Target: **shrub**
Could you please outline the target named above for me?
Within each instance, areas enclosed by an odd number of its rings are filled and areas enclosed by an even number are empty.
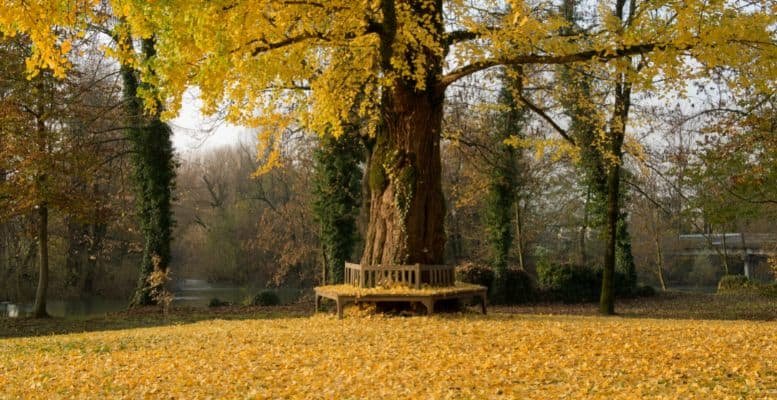
[[[743,275],[724,275],[718,283],[717,292],[721,293],[743,291],[750,290],[756,286],[750,279]]]
[[[524,270],[516,268],[509,268],[505,270],[504,281],[504,297],[502,300],[507,304],[517,304],[530,302],[536,300],[536,293],[534,279]]]
[[[537,268],[538,282],[540,289],[549,300],[559,300],[566,303],[593,302],[598,301],[601,293],[602,278],[603,272],[601,268],[583,266],[565,263],[538,263]],[[616,297],[647,296],[649,291],[656,292],[651,288],[640,288],[641,292],[635,288],[631,287],[629,279],[624,272],[614,270],[614,284]]]
[[[699,287],[707,287],[712,286],[721,279],[721,266],[709,256],[701,255],[696,257],[692,268],[687,277],[689,283]]]
[[[230,305],[230,303],[225,301],[223,301],[218,298],[211,298],[207,306],[211,308],[216,307],[221,307]]]
[[[585,302],[589,302],[598,300],[601,289],[601,273],[591,268],[569,264],[547,263],[542,263],[537,266],[538,282],[540,288],[554,300],[560,300],[566,303]]]
[[[280,304],[280,299],[277,293],[273,291],[269,290],[265,290],[260,292],[253,298],[252,305],[259,306],[274,306]]]
[[[761,295],[772,298],[777,298],[777,283],[768,283],[770,284],[765,284],[761,286],[760,285],[759,291]]]
[[[456,268],[456,276],[458,281],[470,283],[485,286],[490,289],[493,283],[494,275],[493,270],[489,267],[485,265],[472,263],[473,262],[467,262],[460,265]]]
[[[656,295],[656,289],[649,285],[642,285],[637,287],[635,292],[635,296],[640,297],[651,297]]]
[[[169,313],[170,307],[174,299],[174,295],[167,287],[168,282],[171,280],[171,269],[161,269],[160,266],[161,258],[155,255],[151,258],[154,265],[154,270],[150,273],[146,279],[149,289],[149,293],[151,298],[156,304],[161,306],[164,314],[166,315]]]
[[[536,286],[531,276],[524,270],[513,268],[509,268],[505,270],[503,294],[503,298],[498,299],[494,298],[494,272],[492,268],[486,265],[467,262],[460,265],[456,268],[456,272],[457,280],[459,281],[486,286],[489,290],[489,295],[494,303],[513,304],[523,303],[535,300],[536,296]]]

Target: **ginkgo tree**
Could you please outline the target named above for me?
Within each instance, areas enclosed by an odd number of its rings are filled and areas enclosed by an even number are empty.
[[[226,105],[230,122],[260,127],[266,144],[291,124],[299,124],[312,132],[353,132],[374,136],[375,144],[368,171],[371,194],[370,216],[362,264],[442,263],[445,238],[443,226],[445,203],[441,188],[440,135],[446,89],[460,79],[498,66],[535,64],[598,63],[622,75],[635,89],[651,86],[656,78],[678,80],[704,71],[695,66],[730,68],[738,74],[740,83],[764,91],[773,90],[777,73],[774,25],[777,21],[777,3],[771,0],[732,2],[704,0],[642,2],[626,14],[633,16],[627,25],[615,11],[623,2],[602,1],[592,8],[591,26],[575,34],[559,34],[568,21],[558,13],[558,4],[531,1],[351,0],[224,0],[208,1],[172,0],[149,2],[142,0],[110,0],[113,12],[128,22],[135,37],[156,37],[156,56],[149,61],[145,81],[158,90],[146,94],[163,101],[168,118],[176,113],[188,88],[198,86],[206,114]],[[29,63],[62,73],[70,39],[100,14],[97,0],[42,0],[28,1],[6,0],[0,16],[0,27],[5,34],[28,33],[37,46]],[[630,63],[619,60],[626,56],[641,56],[643,67],[636,74]],[[359,130],[345,129],[358,120]]]

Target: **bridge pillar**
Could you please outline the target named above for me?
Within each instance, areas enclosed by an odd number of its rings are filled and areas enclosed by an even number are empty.
[[[748,279],[752,279],[752,267],[751,262],[752,258],[751,255],[752,251],[750,249],[746,249],[745,251],[744,258],[744,274]]]

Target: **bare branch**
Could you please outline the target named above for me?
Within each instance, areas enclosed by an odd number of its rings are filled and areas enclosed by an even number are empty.
[[[553,127],[559,134],[563,138],[572,145],[577,145],[573,138],[569,135],[567,131],[562,128],[543,110],[524,97],[523,93],[519,93],[519,98],[528,108],[539,116]]]

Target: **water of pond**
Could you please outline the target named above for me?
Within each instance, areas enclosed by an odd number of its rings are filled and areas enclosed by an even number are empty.
[[[207,307],[212,298],[217,298],[224,302],[240,304],[264,289],[263,288],[243,287],[210,284],[204,280],[194,279],[183,279],[175,283],[173,291],[174,295],[173,305],[185,307]],[[107,313],[125,310],[129,301],[125,299],[111,299],[96,297],[65,300],[51,299],[47,301],[47,310],[50,315],[57,317],[63,317],[76,318],[103,315]],[[0,317],[18,317],[30,315],[33,307],[32,303],[22,303],[0,302]],[[283,305],[293,302],[310,290],[291,288],[277,288],[273,289],[279,296]]]

